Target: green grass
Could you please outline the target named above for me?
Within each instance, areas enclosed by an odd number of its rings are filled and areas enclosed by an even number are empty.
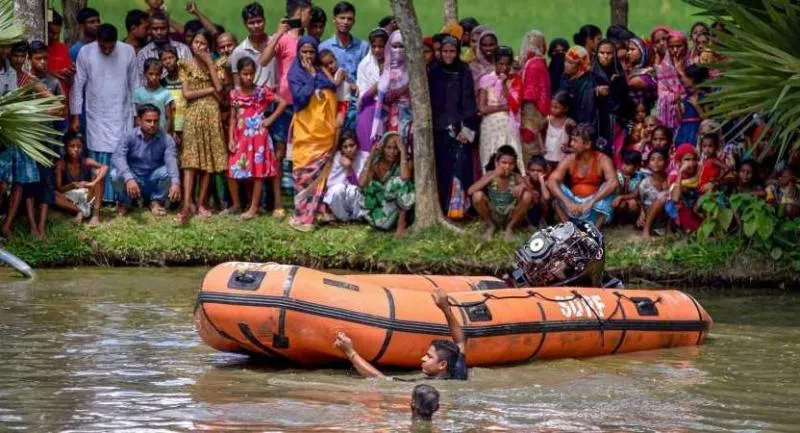
[[[490,25],[497,31],[501,43],[518,50],[522,36],[525,32],[535,29],[542,30],[549,40],[558,37],[564,37],[571,41],[573,35],[582,24],[592,23],[605,30],[610,21],[609,0],[459,0],[459,15],[463,17],[474,16],[482,23]],[[679,0],[630,0],[629,27],[638,34],[648,34],[655,25],[664,24],[686,31],[697,18],[692,15],[698,11]],[[253,0],[197,0],[200,9],[213,20],[241,38],[245,34],[240,15],[241,7]],[[358,36],[365,37],[369,30],[375,27],[381,18],[392,13],[388,0],[350,0],[357,7],[357,19],[354,33]],[[104,21],[114,23],[124,35],[124,19],[126,11],[136,8],[146,8],[144,0],[89,0],[89,5],[98,9]],[[416,0],[415,5],[424,31],[428,34],[439,32],[443,22],[442,0]],[[267,28],[271,34],[279,19],[285,15],[285,0],[260,1],[265,8],[267,16]],[[166,0],[167,8],[177,20],[184,22],[190,18],[183,8],[186,0]],[[332,33],[332,7],[338,0],[315,0],[314,4],[323,8],[328,15],[327,34]]]
[[[4,246],[34,267],[93,265],[165,266],[170,265],[212,265],[226,261],[280,262],[321,268],[388,273],[488,274],[500,276],[509,269],[515,249],[531,234],[531,230],[519,233],[514,243],[507,243],[498,236],[489,243],[480,239],[481,225],[475,222],[464,225],[464,233],[457,233],[438,227],[397,240],[390,233],[377,231],[363,225],[328,225],[308,234],[296,232],[285,223],[265,216],[249,222],[239,222],[235,218],[218,216],[208,220],[193,219],[187,227],[178,227],[172,217],[156,218],[144,211],[138,211],[125,218],[113,218],[104,214],[106,221],[100,228],[77,227],[68,219],[56,212],[48,223],[48,240],[45,244],[27,236],[25,221],[18,224],[14,238]],[[606,230],[607,256],[607,271],[628,281],[643,279],[649,286],[653,283],[682,287],[706,285],[727,286],[746,283],[764,286],[798,282],[798,277],[789,266],[778,265],[763,256],[740,252],[734,239],[705,245],[672,236],[645,243],[630,228]]]

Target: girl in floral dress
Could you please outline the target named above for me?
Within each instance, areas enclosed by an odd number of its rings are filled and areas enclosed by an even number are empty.
[[[267,130],[284,111],[288,104],[266,86],[256,87],[254,83],[256,72],[256,65],[250,57],[242,57],[237,64],[240,81],[240,88],[231,90],[230,99],[232,107],[230,121],[229,136],[228,184],[231,194],[232,206],[230,210],[236,212],[242,209],[239,193],[239,183],[252,180],[253,186],[249,208],[239,219],[248,220],[255,218],[258,214],[260,200],[265,178],[271,178],[277,175],[277,162],[271,137]],[[264,114],[271,102],[276,102],[277,107],[269,117],[264,118]],[[280,209],[280,191],[273,191],[276,204],[275,209]]]

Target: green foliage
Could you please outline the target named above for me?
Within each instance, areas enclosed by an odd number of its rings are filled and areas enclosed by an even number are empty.
[[[49,143],[57,145],[62,144],[56,138],[61,134],[50,127],[49,123],[60,119],[47,113],[62,107],[59,98],[53,97],[40,98],[33,84],[0,96],[0,143],[9,146],[17,146],[37,162],[48,166],[52,164],[47,156],[55,157],[59,156],[45,144]],[[14,22],[13,13],[13,0],[0,0],[0,45],[9,44],[21,39],[22,29]]]
[[[728,32],[717,32],[721,42],[714,48],[726,58],[719,66],[723,75],[708,86],[720,89],[705,101],[713,107],[709,115],[729,120],[749,115],[749,124],[745,123],[745,127],[753,125],[756,121],[755,113],[766,119],[765,131],[773,131],[767,138],[770,146],[779,146],[781,154],[797,144],[797,132],[800,127],[800,46],[793,35],[800,26],[800,3],[796,0],[685,0],[690,4],[700,7],[717,21],[725,23]]]
[[[718,194],[713,193],[704,195],[699,203],[706,214],[706,218],[697,233],[697,239],[702,242],[707,242],[714,234],[720,237],[730,236],[738,241],[740,249],[753,249],[759,252],[770,256],[774,261],[784,260],[788,261],[800,272],[800,219],[788,220],[779,217],[776,208],[763,200],[751,194],[733,194],[730,198],[730,207],[722,205]],[[738,216],[738,226],[732,227],[734,216]],[[730,234],[733,228],[736,234]]]

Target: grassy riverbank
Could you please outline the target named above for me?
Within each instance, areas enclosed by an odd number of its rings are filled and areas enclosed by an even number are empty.
[[[332,225],[308,234],[297,233],[284,223],[265,217],[245,223],[230,217],[216,217],[209,220],[194,219],[186,228],[177,227],[172,218],[154,218],[148,212],[138,211],[128,217],[108,219],[100,228],[79,227],[57,214],[48,225],[48,242],[42,243],[28,236],[23,225],[19,225],[14,238],[5,244],[5,248],[24,259],[33,267],[56,267],[86,265],[115,266],[148,266],[211,265],[229,260],[292,263],[321,268],[334,268],[376,272],[463,274],[503,274],[517,246],[529,236],[530,232],[519,234],[517,243],[506,243],[499,237],[489,243],[479,239],[480,225],[475,222],[466,226],[464,235],[438,228],[396,240],[390,234],[376,231],[362,225]],[[673,286],[762,286],[799,285],[800,280],[790,267],[776,265],[766,257],[736,250],[735,241],[702,244],[675,237],[646,242],[630,230],[612,229],[607,232],[607,268],[614,276]]]

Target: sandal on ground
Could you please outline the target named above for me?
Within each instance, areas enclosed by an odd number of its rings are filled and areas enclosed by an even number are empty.
[[[198,217],[205,219],[212,217],[214,215],[213,212],[205,208],[199,207],[197,213]]]
[[[150,206],[150,210],[152,214],[153,215],[157,217],[165,216],[167,214],[166,209],[162,206],[156,203],[152,203]]]
[[[246,212],[239,215],[238,220],[243,221],[248,221],[254,219],[258,217],[258,214],[252,214],[248,212]]]
[[[285,218],[286,214],[286,213],[285,209],[281,208],[276,208],[272,213],[272,215],[274,218],[281,219]]]
[[[219,213],[220,216],[233,215],[238,215],[242,214],[242,210],[241,208],[229,207]]]
[[[297,222],[295,219],[291,219],[289,222],[290,227],[300,232],[307,233],[311,232],[314,230],[314,226],[311,224],[305,224]]]

